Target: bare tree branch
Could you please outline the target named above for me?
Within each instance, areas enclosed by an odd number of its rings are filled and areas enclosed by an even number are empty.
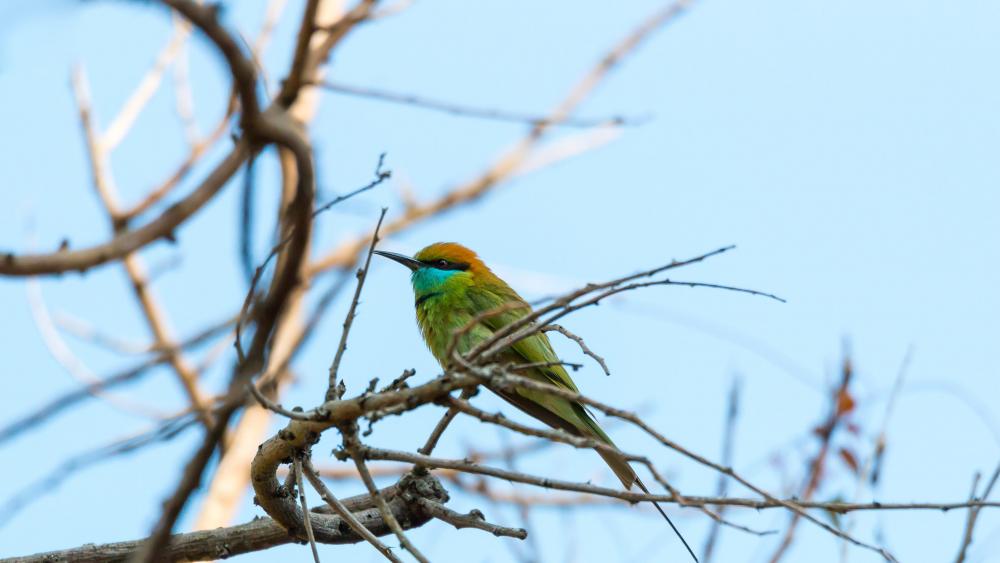
[[[418,502],[433,517],[452,524],[456,529],[471,528],[479,529],[489,532],[498,537],[506,536],[523,540],[527,538],[527,532],[521,528],[512,528],[497,525],[487,522],[481,511],[475,509],[467,514],[461,514],[452,510],[441,504],[422,497]]]
[[[739,407],[741,380],[734,377],[728,397],[722,446],[721,463],[725,466],[732,466],[733,451],[735,442],[734,437]],[[720,535],[721,526],[717,520],[712,525],[704,544],[701,559],[702,563],[709,563],[714,553],[714,549]],[[720,474],[716,490],[716,496],[723,497],[728,496],[728,487],[730,480]],[[718,508],[718,514],[722,516],[725,506]]]
[[[225,558],[298,541],[297,537],[289,534],[286,529],[270,518],[259,518],[236,526],[172,535],[160,554],[163,558],[174,561]],[[147,539],[98,545],[89,544],[76,548],[8,559],[12,563],[45,563],[53,561],[71,561],[83,563],[123,562],[133,556],[148,541]],[[351,544],[363,541],[339,516],[328,514],[319,509],[314,509],[311,515],[314,521],[317,541],[328,544]],[[405,500],[400,493],[400,486],[412,486],[412,479],[380,490],[396,519],[408,526],[417,527],[427,522],[429,517],[417,502]],[[374,506],[370,495],[365,493],[342,500],[343,505],[374,535],[383,536],[391,532]],[[433,478],[425,475],[419,483],[431,483]]]

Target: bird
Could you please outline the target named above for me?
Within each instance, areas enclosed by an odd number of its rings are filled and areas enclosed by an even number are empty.
[[[413,256],[378,250],[374,253],[403,265],[410,270],[418,326],[426,344],[444,370],[453,364],[450,352],[465,354],[494,335],[499,330],[531,313],[531,307],[521,296],[499,277],[469,248],[454,242],[438,242],[425,247]],[[614,447],[614,443],[582,403],[539,391],[516,386],[511,389],[490,389],[506,401],[535,419],[575,436],[593,439]],[[538,331],[501,350],[496,357],[499,362],[527,366],[518,373],[533,380],[578,393],[579,389],[561,363],[545,333]],[[648,490],[630,465],[627,458],[616,449],[601,448],[596,450],[628,491],[635,485],[649,495]],[[661,507],[653,502],[696,563],[698,558]],[[479,316],[479,320],[452,343],[455,334]]]

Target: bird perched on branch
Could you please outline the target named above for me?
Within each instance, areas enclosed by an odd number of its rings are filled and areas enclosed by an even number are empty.
[[[414,293],[417,322],[427,346],[443,368],[447,369],[454,361],[450,354],[464,355],[494,337],[495,333],[531,313],[531,307],[506,283],[494,274],[473,251],[457,243],[443,242],[427,246],[412,257],[392,252],[374,251],[409,268]],[[537,390],[515,387],[507,390],[493,389],[497,394],[520,410],[552,427],[563,430],[573,435],[592,439],[615,446],[582,403]],[[547,336],[542,331],[537,331],[499,350],[495,357],[497,361],[522,367],[516,373],[537,381],[575,392],[580,392],[556,355]],[[649,493],[621,452],[597,449],[600,455],[628,490],[634,485]],[[696,562],[697,557],[660,507],[654,503]]]

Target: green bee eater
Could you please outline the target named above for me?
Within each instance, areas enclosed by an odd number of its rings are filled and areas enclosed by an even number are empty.
[[[494,274],[473,251],[457,243],[444,242],[428,245],[412,257],[376,249],[375,253],[393,260],[410,269],[418,325],[428,348],[444,369],[453,362],[448,356],[450,349],[462,355],[493,336],[494,332],[530,313],[532,309],[508,284]],[[502,398],[524,412],[550,426],[578,436],[594,439],[613,446],[613,442],[581,403],[535,390],[516,388],[508,391],[493,390]],[[519,370],[520,375],[575,392],[579,389],[559,361],[547,336],[540,331],[512,344],[497,355],[498,361],[517,365],[530,364],[540,366]],[[624,456],[617,452],[596,450],[628,490],[634,485],[649,493]],[[463,333],[452,346],[453,335],[468,324],[478,315],[491,311],[501,311],[495,315],[487,316]],[[661,508],[654,503],[696,562],[697,558]]]

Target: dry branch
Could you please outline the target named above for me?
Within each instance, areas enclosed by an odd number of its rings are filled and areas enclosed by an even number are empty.
[[[175,561],[193,561],[224,558],[300,541],[298,537],[290,535],[283,527],[270,518],[257,518],[249,522],[235,526],[173,535],[160,553],[163,558]],[[54,561],[72,561],[80,563],[101,563],[126,561],[137,553],[147,539],[98,545],[88,544],[77,548],[12,558],[8,563],[48,563]],[[387,501],[394,516],[407,528],[421,526],[431,518],[415,500],[408,500],[400,493],[405,487],[407,491],[436,490],[434,477],[426,476],[419,479],[410,477],[380,491]],[[311,514],[314,523],[317,541],[329,544],[351,544],[363,541],[339,516],[329,514],[322,507],[314,509]],[[368,492],[340,501],[373,535],[382,536],[391,533],[374,506]]]

